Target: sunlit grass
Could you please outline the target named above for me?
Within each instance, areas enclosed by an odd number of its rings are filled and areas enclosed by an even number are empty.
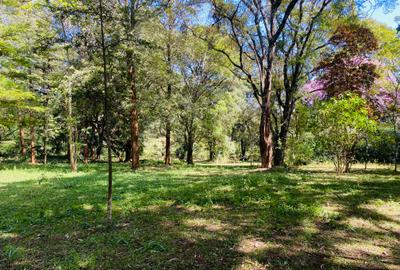
[[[1,164],[0,180],[0,269],[358,269],[362,268],[381,269],[400,267],[400,201],[400,176],[393,173],[385,167],[372,165],[364,172],[362,164],[354,167],[353,173],[337,177],[330,164],[314,164],[296,169],[283,169],[267,172],[248,165],[202,164],[191,167],[180,165],[169,168],[151,163],[136,172],[131,172],[127,164],[115,164],[114,183],[114,213],[112,225],[106,223],[106,165],[99,163],[81,167],[79,173],[70,173],[67,164],[59,164],[32,166],[17,163]]]

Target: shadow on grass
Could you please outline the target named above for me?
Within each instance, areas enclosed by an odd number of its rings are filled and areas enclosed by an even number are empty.
[[[352,174],[348,177],[338,178],[325,172],[287,171],[260,172],[248,167],[211,166],[205,165],[192,167],[180,166],[170,169],[157,168],[145,169],[132,173],[125,165],[116,164],[114,186],[114,216],[112,225],[105,223],[106,169],[105,164],[91,164],[84,173],[75,175],[63,174],[54,178],[44,176],[41,181],[33,180],[0,185],[0,269],[270,269],[385,269],[389,266],[400,266],[397,230],[386,226],[378,228],[384,221],[400,228],[398,219],[363,206],[375,200],[398,202],[400,197],[400,179],[379,174],[363,175]],[[350,217],[366,220],[376,227],[353,228],[346,222]],[[374,248],[383,245],[384,255],[375,249],[366,251],[353,243],[362,245],[372,241]],[[66,172],[68,166],[55,164],[45,168],[51,172]],[[330,206],[335,206],[334,211],[328,212]],[[27,168],[35,171],[41,168]]]

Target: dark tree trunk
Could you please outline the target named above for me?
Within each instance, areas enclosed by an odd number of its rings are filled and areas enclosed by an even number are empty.
[[[274,166],[283,166],[285,163],[285,155],[287,144],[288,128],[288,124],[289,124],[286,120],[286,122],[282,124],[281,129],[278,135],[277,141],[274,146]]]
[[[127,56],[128,62],[128,75],[130,84],[131,96],[131,144],[132,142],[131,149],[131,167],[134,171],[139,168],[139,157],[140,153],[139,138],[139,130],[138,111],[138,107],[137,109],[138,103],[137,96],[136,79],[135,68],[133,62],[133,54],[129,51]]]
[[[186,160],[187,164],[192,165],[194,164],[193,159],[193,154],[194,140],[193,135],[190,131],[187,135],[187,158]]]
[[[48,133],[48,129],[49,117],[47,112],[48,102],[48,97],[46,97],[45,105],[46,109],[45,120],[44,126],[43,143],[43,162],[45,166],[47,163],[47,145]]]
[[[83,150],[84,154],[83,152],[84,158],[84,164],[87,164],[88,163],[89,155],[89,148],[87,134],[86,135],[85,139],[84,152]]]
[[[130,140],[128,140],[125,145],[124,147],[125,153],[125,157],[124,162],[129,162],[131,158],[131,156],[132,144]]]
[[[102,145],[101,143],[97,146],[96,151],[96,156],[95,160],[100,160],[101,156],[102,149]]]
[[[30,142],[31,154],[31,164],[36,164],[36,153],[35,136],[35,128],[33,124],[32,123],[30,130],[31,144]]]
[[[46,116],[44,129],[43,142],[43,162],[46,166],[47,162],[47,144],[48,128],[48,119]]]
[[[19,130],[19,134],[20,150],[21,156],[22,158],[26,157],[26,149],[25,140],[24,138],[25,134],[24,129],[22,125],[20,125]]]
[[[273,164],[273,139],[271,127],[271,123],[270,100],[270,91],[265,101],[265,104],[261,107],[262,111],[259,130],[260,134],[260,145],[261,167],[267,169],[271,169]]]
[[[165,159],[164,161],[165,165],[171,165],[171,125],[170,114],[169,116],[170,111],[167,111],[166,120],[166,133],[165,137],[166,141],[165,148]],[[168,73],[171,77],[172,73],[172,68],[171,49],[170,40],[170,36],[169,34],[169,39],[166,48],[167,59],[168,69]],[[168,82],[167,87],[167,97],[168,106],[172,95],[172,86],[170,82]],[[171,32],[172,28],[171,30],[172,26],[169,29]]]
[[[166,126],[166,130],[165,141],[166,139],[165,148],[165,157],[164,161],[165,165],[171,165],[171,128],[170,124],[169,119],[167,119]]]
[[[208,146],[209,144],[209,161],[214,161],[215,157],[215,142],[213,141],[209,141]]]
[[[112,180],[113,182],[112,175],[112,151],[110,125],[109,115],[111,115],[110,111],[109,100],[107,73],[106,50],[104,33],[103,16],[103,11],[102,0],[99,0],[100,21],[101,39],[102,54],[103,66],[103,70],[104,96],[104,107],[105,125],[104,129],[106,137],[107,148],[108,152],[107,158],[108,164],[108,182],[107,205],[107,218],[110,222],[112,218]]]
[[[247,151],[247,146],[243,138],[242,140],[241,138],[240,143],[241,152],[241,156],[240,160],[242,161],[246,161],[247,159],[246,153]]]

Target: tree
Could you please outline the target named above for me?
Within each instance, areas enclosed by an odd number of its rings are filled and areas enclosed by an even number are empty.
[[[353,94],[344,94],[326,101],[318,102],[316,106],[316,115],[313,124],[315,129],[314,132],[318,141],[321,145],[327,155],[333,159],[337,174],[341,174],[349,171],[353,161],[355,148],[357,144],[363,138],[376,130],[376,122],[369,117],[367,104],[365,100]]]
[[[400,111],[400,40],[394,30],[386,26],[372,21],[368,21],[369,26],[379,41],[379,49],[377,54],[377,58],[380,64],[380,78],[378,79],[374,88],[375,97],[374,101],[375,107],[380,115],[381,121],[387,121],[392,125],[393,129],[394,146],[392,151],[393,153],[393,161],[396,172],[397,170],[397,166],[399,146],[398,135],[398,119]]]
[[[182,80],[182,85],[180,91],[180,97],[178,102],[179,114],[178,119],[183,129],[184,145],[186,152],[186,160],[187,164],[194,164],[193,155],[194,145],[198,138],[200,126],[200,121],[204,119],[205,115],[209,109],[217,104],[217,91],[222,89],[222,85],[224,81],[215,59],[215,55],[210,54],[206,49],[204,44],[199,43],[196,47],[196,43],[191,36],[187,36],[188,42],[191,46],[187,46],[185,51],[179,56],[179,69]]]
[[[315,89],[312,91],[322,91],[327,98],[339,96],[347,90],[365,98],[370,98],[369,91],[378,77],[376,70],[376,63],[371,60],[371,54],[375,52],[378,48],[378,42],[372,31],[359,23],[351,23],[347,24],[339,25],[329,40],[332,50],[325,55],[315,70],[318,74],[318,79],[320,83],[320,89]]]
[[[312,69],[312,62],[315,57],[326,45],[325,39],[327,30],[327,20],[337,17],[337,12],[330,8],[331,0],[314,0],[312,1],[300,1],[297,7],[288,21],[289,27],[284,30],[280,39],[280,46],[278,46],[278,53],[282,63],[279,65],[281,70],[281,76],[276,75],[279,82],[274,85],[276,91],[275,96],[275,107],[273,111],[273,115],[275,120],[274,131],[274,165],[279,166],[284,165],[287,141],[291,120],[296,104],[299,97],[298,93],[301,86],[306,77]],[[328,16],[328,12],[332,13]]]
[[[107,218],[110,222],[112,218],[112,152],[111,147],[112,149],[110,134],[110,122],[109,117],[110,113],[109,98],[108,79],[107,64],[107,59],[105,38],[104,27],[104,16],[103,1],[99,0],[99,8],[100,26],[101,46],[103,65],[103,75],[104,97],[104,106],[105,128],[105,134],[107,145],[108,156],[107,162],[108,160],[108,187],[107,210]]]
[[[241,79],[245,80],[249,84],[258,103],[261,109],[261,113],[259,129],[259,144],[261,160],[261,166],[268,169],[272,167],[273,163],[273,152],[272,113],[272,82],[273,70],[275,63],[277,43],[284,29],[291,14],[299,0],[254,2],[245,0],[237,2],[233,1],[211,1],[215,23],[218,32],[221,33],[226,42],[221,42],[221,39],[202,38],[208,40],[210,46],[215,50],[225,55],[233,67],[231,71]]]

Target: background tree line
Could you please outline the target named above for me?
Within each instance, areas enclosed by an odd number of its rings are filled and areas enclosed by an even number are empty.
[[[109,164],[109,199],[112,191],[112,161],[128,162],[133,170],[138,169],[143,159],[162,159],[166,166],[183,159],[188,165],[198,160],[228,160],[259,161],[263,168],[306,163],[318,159],[333,159],[338,173],[348,171],[354,161],[398,162],[399,69],[400,43],[395,30],[363,17],[366,7],[392,9],[397,1],[388,1],[298,0],[239,1],[121,0],[84,1],[78,0],[36,1],[6,0],[1,3],[0,40],[0,124],[1,156],[28,158],[32,164],[42,161],[46,165],[49,156],[68,159],[72,171],[78,171],[78,164],[107,159]]]

